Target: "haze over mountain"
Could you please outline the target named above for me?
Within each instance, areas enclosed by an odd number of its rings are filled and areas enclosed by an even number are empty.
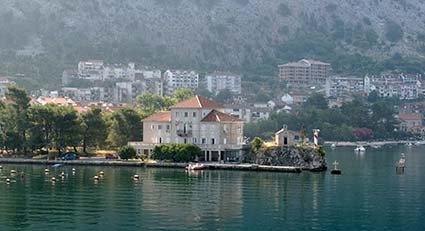
[[[414,69],[415,64],[419,64],[425,52],[425,0],[243,0],[68,0],[22,0],[18,1],[0,0],[0,63],[4,70],[5,63],[12,67],[15,60],[20,60],[24,56],[32,56],[30,63],[35,63],[39,56],[65,66],[75,65],[78,60],[92,58],[123,62],[132,61],[164,67],[182,67],[189,68],[234,70],[249,69],[270,74],[274,72],[278,63],[306,57],[316,58],[331,62],[337,71],[351,71],[357,68],[369,71],[378,66],[380,70],[400,61],[403,65]],[[371,61],[392,60],[383,66]]]

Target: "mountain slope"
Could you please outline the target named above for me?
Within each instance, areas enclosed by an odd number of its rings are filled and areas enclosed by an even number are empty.
[[[20,56],[40,54],[51,56],[60,63],[74,63],[81,58],[102,58],[112,61],[126,61],[130,60],[150,64],[212,69],[238,69],[266,63],[266,70],[278,63],[307,56],[336,62],[336,70],[350,69],[335,61],[333,57],[340,55],[358,55],[380,60],[397,55],[422,58],[425,50],[425,0],[419,0],[267,0],[113,0],[55,0],[24,0],[18,1],[0,0],[0,54],[3,59],[12,59],[16,53]]]

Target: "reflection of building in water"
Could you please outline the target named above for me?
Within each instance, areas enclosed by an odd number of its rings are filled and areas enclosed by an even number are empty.
[[[153,214],[163,216],[164,220],[175,220],[184,223],[185,228],[189,229],[201,227],[208,227],[209,229],[216,230],[227,224],[235,222],[235,218],[242,217],[242,173],[235,172],[215,171],[194,172],[189,174],[182,171],[172,170],[148,169],[148,173],[143,179],[143,189],[142,187],[143,200],[150,203],[144,203],[141,207],[143,214]]]

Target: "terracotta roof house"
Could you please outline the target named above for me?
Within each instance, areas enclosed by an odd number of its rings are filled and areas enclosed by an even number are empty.
[[[423,124],[422,121],[422,115],[418,113],[414,113],[416,114],[399,114],[398,119],[399,117],[400,123],[400,130],[407,132],[419,133],[416,131],[422,131]]]
[[[129,142],[129,145],[134,146],[140,155],[144,154],[150,157],[152,151],[155,146],[163,144],[194,144],[200,147],[204,152],[204,156],[198,159],[201,161],[240,161],[242,156],[243,140],[243,121],[231,115],[224,113],[225,109],[223,105],[201,96],[195,96],[170,107],[170,111],[160,112],[154,114],[143,120],[143,142]]]

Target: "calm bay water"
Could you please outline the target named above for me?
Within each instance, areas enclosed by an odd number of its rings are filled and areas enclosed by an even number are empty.
[[[425,147],[409,147],[400,146],[373,150],[369,148],[365,154],[354,154],[351,148],[345,149],[328,150],[327,159],[328,163],[338,160],[344,175],[334,176],[329,173],[314,173],[304,172],[300,174],[244,172],[230,171],[206,171],[188,174],[182,170],[162,169],[126,168],[76,167],[76,174],[72,175],[71,167],[51,168],[49,176],[44,175],[44,166],[18,165],[3,165],[0,184],[0,230],[181,230],[425,230]],[[406,153],[406,169],[403,175],[396,175],[394,164],[399,158],[401,152]],[[6,185],[4,177],[10,176],[10,169],[25,170],[26,176],[24,180],[19,177],[15,177],[16,182]],[[97,184],[92,178],[101,169],[106,174]],[[141,175],[141,181],[134,181],[131,177],[135,174]],[[60,179],[53,185],[49,179],[54,175]],[[63,170],[68,175],[62,180],[58,176]]]

